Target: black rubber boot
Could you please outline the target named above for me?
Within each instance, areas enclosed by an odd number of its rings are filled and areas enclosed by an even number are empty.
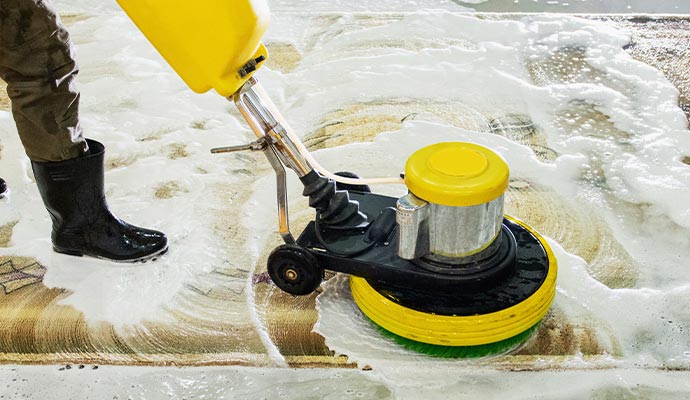
[[[107,206],[104,191],[104,147],[101,143],[87,139],[90,150],[89,154],[79,158],[58,162],[31,162],[39,191],[52,220],[52,241],[55,252],[78,256],[85,255],[122,262],[130,262],[145,261],[163,253],[167,250],[167,238],[163,233],[133,226],[113,216]]]
[[[3,198],[5,195],[7,191],[7,185],[4,179],[0,178],[0,198]]]

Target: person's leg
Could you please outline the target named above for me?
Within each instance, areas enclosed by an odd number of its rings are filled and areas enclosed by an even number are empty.
[[[69,34],[59,22],[58,17],[43,0],[1,0],[0,5],[0,76],[7,84],[7,92],[12,104],[12,110],[19,134],[27,154],[32,161],[60,161],[84,155],[88,148],[78,121],[79,95],[74,82],[79,67],[73,57]]]
[[[167,239],[163,233],[130,225],[111,214],[106,203],[103,186],[103,168],[104,146],[98,142],[84,139],[79,122],[79,95],[74,80],[78,71],[68,33],[45,0],[0,0],[0,77],[7,82],[7,89],[20,138],[31,161],[39,192],[53,222],[52,239],[54,251],[72,255],[87,255],[119,261],[142,261],[167,251]]]

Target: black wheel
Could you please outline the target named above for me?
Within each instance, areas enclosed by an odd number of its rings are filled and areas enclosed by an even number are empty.
[[[317,289],[323,280],[324,275],[324,271],[318,264],[317,260],[309,251],[298,245],[290,245],[286,244],[278,247],[270,254],[267,264],[269,275],[276,286],[288,293],[295,295],[306,295],[311,293]]]
[[[5,181],[1,178],[0,179],[0,198],[2,198],[5,194],[7,191],[7,185]]]
[[[345,184],[336,182],[336,190],[340,190],[355,191],[370,193],[372,191],[368,185],[357,185]],[[356,174],[351,172],[345,171],[340,172],[336,172],[335,175],[344,177],[349,178],[357,178],[355,179],[361,178]]]

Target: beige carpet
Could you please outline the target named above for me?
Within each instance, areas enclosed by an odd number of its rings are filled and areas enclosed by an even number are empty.
[[[0,259],[0,363],[123,364],[152,365],[266,365],[271,362],[258,334],[254,329],[225,322],[220,318],[201,318],[184,310],[174,314],[177,321],[169,323],[145,323],[130,330],[123,330],[106,323],[96,326],[86,323],[83,315],[72,307],[59,304],[70,292],[56,288],[49,289],[41,283],[46,268],[30,258],[4,257]],[[380,132],[393,130],[409,118],[448,122],[460,127],[503,136],[529,146],[542,161],[548,162],[557,156],[538,127],[525,115],[486,115],[461,104],[434,104],[401,99],[391,99],[372,103],[357,103],[332,112],[315,124],[315,129],[306,136],[305,142],[313,149],[332,147],[355,141],[369,141]],[[556,193],[524,180],[513,180],[507,196],[507,212],[525,221],[543,234],[555,239],[568,251],[588,261],[589,274],[610,288],[627,288],[636,285],[637,264],[612,235],[611,230],[593,210],[573,207]],[[265,248],[254,278],[256,308],[265,320],[270,338],[292,367],[329,366],[354,368],[345,357],[335,357],[312,328],[317,318],[314,295],[301,298],[286,295],[271,284],[265,273],[264,261],[274,246],[280,243],[277,237]],[[686,46],[690,19],[666,18],[658,20],[617,18],[611,22],[633,31],[634,43],[628,50],[633,56],[662,70],[681,92],[681,106],[690,117],[690,81],[687,77],[690,55]],[[537,359],[581,353],[586,358],[621,354],[615,337],[606,334],[606,327],[572,322],[556,307],[524,348],[504,364],[511,369],[539,369]],[[191,287],[184,296],[200,310],[222,309],[224,302],[237,300],[238,294],[224,286],[224,277],[237,276],[238,271],[218,269],[213,283],[204,288]],[[567,75],[578,71],[557,71],[547,64],[568,58],[570,67],[576,69],[581,54],[574,50],[527,66],[536,84],[554,78],[553,74]],[[299,62],[300,54],[287,43],[267,43],[271,53],[270,68],[288,71]],[[605,116],[583,109],[581,114],[600,123],[600,129],[616,134]],[[0,246],[7,247],[12,234],[14,222],[0,227]],[[158,189],[162,199],[181,188],[172,182]],[[224,232],[229,244],[246,236],[245,232]],[[0,81],[0,109],[10,108],[3,85]],[[64,18],[69,25],[89,17],[71,15]],[[297,228],[307,222],[309,214],[303,212],[301,219],[293,223]],[[171,149],[171,158],[184,155],[184,149]],[[298,204],[293,210],[298,214],[306,208]],[[219,210],[219,215],[228,215],[229,210]],[[248,175],[246,183],[250,184],[254,178]],[[237,201],[243,194],[235,193]],[[115,163],[127,160],[109,160]]]

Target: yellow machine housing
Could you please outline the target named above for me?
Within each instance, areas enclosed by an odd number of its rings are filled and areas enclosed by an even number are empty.
[[[505,161],[488,148],[476,144],[463,142],[448,142],[431,145],[417,151],[407,161],[405,171],[405,182],[410,191],[420,198],[432,203],[447,206],[473,206],[489,202],[502,195],[508,187],[509,179],[509,169]]]
[[[267,51],[260,41],[269,24],[269,9],[265,0],[225,0],[118,0],[119,4],[153,45],[191,89],[198,93],[203,93],[214,88],[220,95],[227,97],[233,94],[251,77],[253,70],[241,75],[239,71],[249,62],[256,59],[263,60],[267,57]]]

